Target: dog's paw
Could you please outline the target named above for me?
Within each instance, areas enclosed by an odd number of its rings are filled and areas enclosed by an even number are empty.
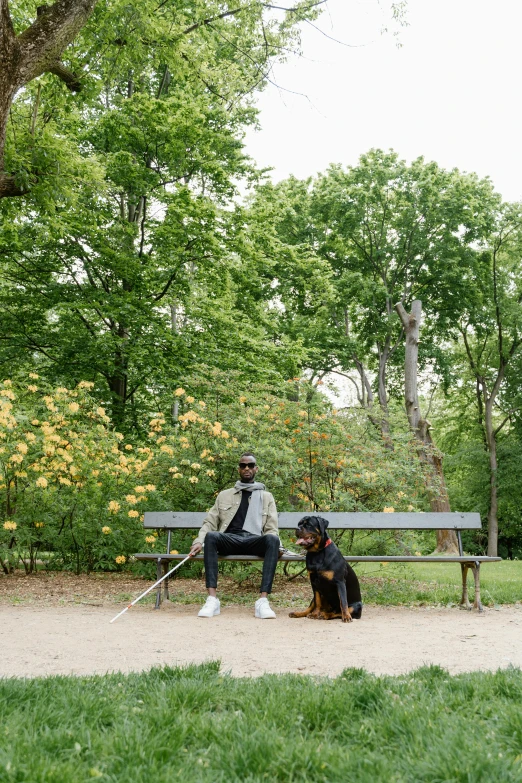
[[[288,616],[291,618],[296,618],[298,615],[294,612],[290,612]]]
[[[347,615],[342,617],[342,622],[346,623],[351,622],[353,621],[351,615],[349,614]]]

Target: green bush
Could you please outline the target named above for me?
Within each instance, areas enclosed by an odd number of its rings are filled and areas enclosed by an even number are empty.
[[[146,510],[205,510],[211,506],[218,491],[236,482],[238,455],[247,448],[254,449],[261,467],[258,478],[266,483],[275,496],[279,510],[325,511],[422,510],[424,500],[422,467],[412,443],[405,437],[394,437],[392,449],[361,410],[335,411],[325,396],[303,383],[299,400],[253,388],[215,407],[213,398],[197,401],[181,387],[173,393],[180,406],[177,423],[168,423],[161,413],[150,418],[146,439],[140,443],[126,442],[122,434],[114,431],[105,412],[89,394],[90,384],[82,381],[75,389],[50,388],[32,372],[28,379],[0,383],[0,500],[3,517],[0,528],[0,564],[6,574],[20,563],[30,572],[40,561],[52,568],[70,568],[78,572],[127,568],[135,551],[157,551],[165,545],[152,531],[144,531],[141,523]],[[419,548],[417,542],[396,540],[397,551]],[[389,551],[389,541],[385,545],[374,539],[371,551]]]

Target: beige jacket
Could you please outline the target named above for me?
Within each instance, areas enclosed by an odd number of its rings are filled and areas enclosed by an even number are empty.
[[[218,495],[214,505],[207,514],[197,537],[193,543],[200,542],[203,546],[206,533],[212,531],[225,532],[239,507],[241,500],[241,490],[234,488],[221,491]],[[275,501],[271,493],[263,489],[262,534],[265,535],[269,534],[278,536],[278,519]]]

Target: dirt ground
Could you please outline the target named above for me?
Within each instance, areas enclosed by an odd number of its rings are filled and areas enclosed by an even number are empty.
[[[360,667],[377,674],[402,674],[426,664],[439,664],[453,673],[474,670],[493,670],[511,665],[522,667],[522,604],[488,609],[482,615],[453,608],[408,608],[365,605],[362,620],[347,624],[288,618],[289,601],[305,606],[309,595],[309,586],[289,584],[276,604],[277,620],[265,621],[254,619],[252,603],[245,604],[246,589],[237,591],[239,604],[224,604],[220,616],[209,619],[197,618],[202,583],[181,579],[175,587],[185,603],[166,602],[158,612],[149,604],[135,606],[113,624],[108,622],[128,601],[128,595],[137,596],[147,583],[124,575],[83,576],[38,574],[35,578],[18,575],[0,578],[0,677],[64,674],[100,674],[112,671],[137,671],[164,664],[173,666],[221,659],[223,671],[239,676],[256,676],[266,673],[292,672],[336,676],[346,667]]]

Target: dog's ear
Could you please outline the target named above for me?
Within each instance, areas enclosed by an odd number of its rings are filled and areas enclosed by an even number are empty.
[[[326,519],[321,517],[317,517],[317,523],[323,539],[327,539],[327,535],[326,531],[328,527],[329,523]]]

